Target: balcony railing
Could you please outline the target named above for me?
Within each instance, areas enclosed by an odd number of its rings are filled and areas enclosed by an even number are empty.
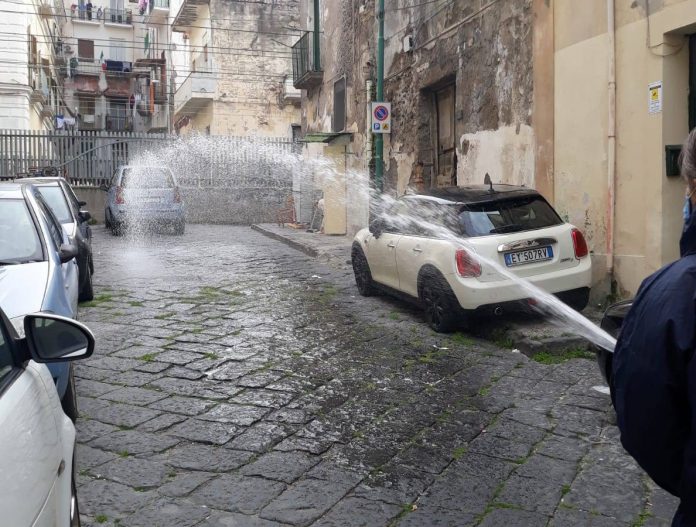
[[[42,67],[32,67],[29,71],[29,82],[32,89],[32,92],[30,96],[32,102],[45,103],[49,100],[50,93],[47,75]]]
[[[124,115],[106,115],[106,124],[105,129],[108,131],[128,131],[132,129],[132,117]]]
[[[128,9],[125,10],[121,9],[115,9],[105,8],[103,16],[104,23],[131,25],[133,21],[133,15],[132,10]]]
[[[302,89],[307,89],[321,84],[323,77],[323,73],[320,62],[319,57],[315,57],[314,48],[314,32],[307,32],[292,46],[293,80],[293,84],[295,88]]]
[[[97,60],[81,59],[78,60],[73,58],[69,62],[68,68],[70,72],[70,76],[73,77],[80,75],[99,76],[102,71],[102,66]]]

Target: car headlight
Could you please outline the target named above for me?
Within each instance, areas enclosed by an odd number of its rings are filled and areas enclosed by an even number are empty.
[[[25,336],[24,322],[25,316],[21,316],[11,319],[11,322],[17,334],[18,334],[19,338],[24,338]]]

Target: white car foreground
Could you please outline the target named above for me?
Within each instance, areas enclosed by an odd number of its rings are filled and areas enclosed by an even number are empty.
[[[510,272],[557,296],[577,310],[582,310],[588,303],[591,280],[591,261],[584,236],[577,228],[563,221],[546,200],[537,192],[528,188],[505,185],[435,188],[428,195],[405,195],[354,237],[352,263],[359,292],[367,297],[378,288],[419,300],[425,308],[429,324],[437,332],[448,332],[467,319],[467,314],[478,311],[500,312],[508,303],[525,300],[529,295],[504,273]]]
[[[28,315],[24,318],[25,338],[18,337],[6,315],[0,309],[0,451],[6,453],[0,460],[0,507],[3,513],[2,525],[17,527],[78,527],[80,523],[75,481],[74,461],[75,431],[73,423],[64,413],[50,373],[43,363],[72,361],[90,356],[94,348],[94,337],[85,326],[71,319],[47,313]]]

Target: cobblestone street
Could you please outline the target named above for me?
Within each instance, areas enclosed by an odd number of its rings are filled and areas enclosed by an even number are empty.
[[[350,269],[343,261],[326,265],[245,227],[189,225],[185,237],[116,238],[95,227],[95,300],[81,307],[80,317],[98,337],[95,356],[75,366],[79,404],[77,463],[80,505],[84,525],[158,526],[322,526],[608,526],[669,525],[677,502],[654,485],[620,447],[609,397],[592,388],[602,383],[595,361],[577,358],[557,364],[542,364],[509,349],[500,339],[480,340],[462,334],[438,335],[429,329],[416,309],[387,297],[359,298]]]

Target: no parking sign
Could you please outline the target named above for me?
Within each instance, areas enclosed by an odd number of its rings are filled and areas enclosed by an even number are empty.
[[[372,130],[373,133],[391,133],[391,103],[385,102],[371,102]]]

